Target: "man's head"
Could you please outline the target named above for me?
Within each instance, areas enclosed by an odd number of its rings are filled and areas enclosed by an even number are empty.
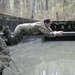
[[[51,20],[49,19],[45,19],[44,22],[45,26],[47,27],[51,27]]]
[[[9,30],[9,26],[6,26],[4,30]]]

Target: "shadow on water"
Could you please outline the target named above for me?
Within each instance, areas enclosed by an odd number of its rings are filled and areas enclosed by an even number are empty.
[[[43,41],[45,42],[52,41],[75,41],[75,36],[67,36],[63,37],[57,37],[51,38],[47,37],[43,37]]]
[[[25,36],[22,41],[22,43],[24,43],[37,40],[37,39],[41,39],[42,42],[48,42],[53,41],[54,42],[59,41],[57,42],[62,41],[75,41],[75,36],[67,36],[63,37],[65,36],[59,37],[51,37],[53,38],[46,37],[42,35],[34,35],[32,36]]]

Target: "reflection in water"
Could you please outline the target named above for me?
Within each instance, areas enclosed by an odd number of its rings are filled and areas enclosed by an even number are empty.
[[[54,41],[42,42],[40,37],[39,39],[37,38],[32,38],[34,39],[29,39],[29,42],[26,38],[26,43],[22,43],[15,46],[9,47],[10,51],[11,57],[15,62],[15,63],[19,70],[21,74],[22,75],[75,75],[75,42],[73,41]],[[9,72],[6,68],[3,75],[19,75],[19,74],[15,68],[13,63],[11,62],[10,64],[12,68],[13,69],[11,70],[15,72],[13,73],[10,71]],[[10,69],[10,67],[8,68]]]
[[[58,60],[56,61],[51,61],[47,63],[45,62],[43,62],[35,67],[35,68],[31,73],[31,75],[75,75],[75,60]]]

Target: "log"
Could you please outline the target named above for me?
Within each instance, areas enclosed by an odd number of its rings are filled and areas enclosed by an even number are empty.
[[[63,34],[62,32],[63,36],[75,36],[75,32],[63,32]]]

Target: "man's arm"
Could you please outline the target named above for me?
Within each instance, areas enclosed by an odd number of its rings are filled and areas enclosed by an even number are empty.
[[[55,37],[56,35],[54,32],[47,29],[40,26],[36,26],[40,33],[41,32],[43,34],[47,37]]]
[[[62,36],[62,31],[51,31],[46,28],[45,28],[38,26],[37,25],[38,30],[47,37],[51,37]]]

